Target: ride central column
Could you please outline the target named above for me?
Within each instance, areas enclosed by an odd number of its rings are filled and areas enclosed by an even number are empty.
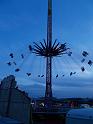
[[[52,41],[52,0],[48,0],[48,13],[47,28],[47,44],[48,48],[47,53],[48,51],[48,56],[46,58],[46,89],[45,94],[46,104],[50,104],[50,101],[52,97],[52,57],[51,53]]]

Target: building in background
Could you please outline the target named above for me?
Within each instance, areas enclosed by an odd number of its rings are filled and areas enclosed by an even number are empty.
[[[0,90],[0,115],[4,117],[8,117],[14,119],[23,123],[24,124],[31,124],[31,100],[24,91],[19,90],[17,86],[17,82],[15,81],[15,77],[12,75],[9,76],[5,78],[1,81]]]

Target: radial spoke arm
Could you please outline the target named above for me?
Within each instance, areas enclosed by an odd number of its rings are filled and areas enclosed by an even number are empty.
[[[47,49],[46,48],[42,43],[41,41],[40,43],[43,49]]]
[[[53,44],[52,49],[53,49],[57,41],[57,39],[56,39]]]

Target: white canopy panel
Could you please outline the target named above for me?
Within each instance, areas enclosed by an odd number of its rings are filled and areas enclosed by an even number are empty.
[[[69,118],[76,118],[89,119],[93,119],[93,108],[82,108],[80,109],[73,109],[68,112],[66,117]]]

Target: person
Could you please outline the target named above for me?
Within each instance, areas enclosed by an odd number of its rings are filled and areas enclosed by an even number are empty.
[[[10,52],[10,57],[13,58],[14,57],[12,52],[11,54]]]
[[[40,76],[43,77],[44,77],[44,75]]]
[[[17,66],[16,62],[13,62],[15,66],[16,64]]]
[[[72,73],[75,74],[76,74],[76,72]]]
[[[70,75],[71,77],[73,73],[71,71]]]
[[[89,56],[88,55],[88,52],[84,51],[83,51],[82,55],[85,57]]]
[[[83,67],[81,67],[82,72],[86,71],[85,70],[85,68]]]
[[[68,56],[71,56],[72,54],[72,52],[70,52],[69,51]]]
[[[31,73],[25,73],[29,76],[31,76]]]
[[[24,55],[22,53],[21,55],[22,59],[24,59]]]
[[[88,64],[91,66],[93,63],[90,59],[88,62]]]
[[[6,63],[10,66],[11,66],[11,62]]]
[[[58,75],[58,73],[56,76],[57,79]]]
[[[31,53],[32,49],[32,46],[30,44],[29,46],[29,50]]]
[[[85,61],[84,57],[81,61],[83,63]]]
[[[15,72],[19,72],[20,70],[18,67],[16,70],[15,68]]]

